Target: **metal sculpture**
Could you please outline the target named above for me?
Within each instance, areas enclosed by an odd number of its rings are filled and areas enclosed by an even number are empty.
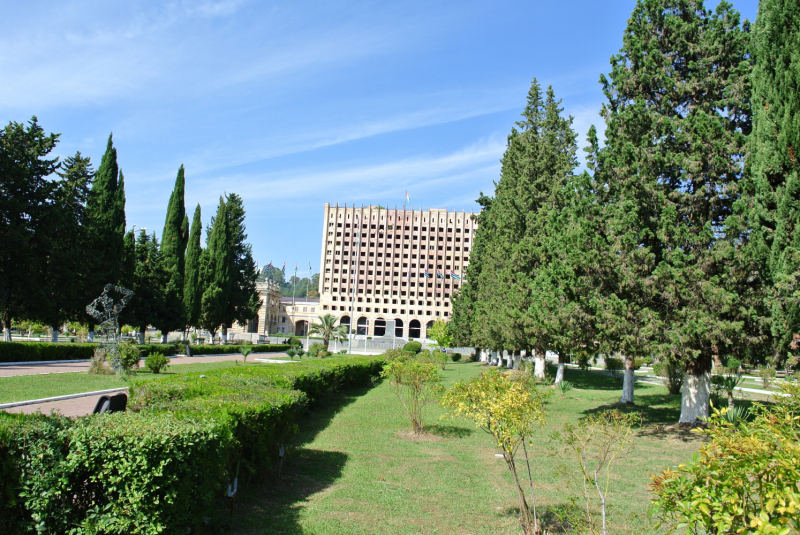
[[[86,307],[86,312],[97,320],[101,329],[106,331],[106,343],[99,347],[106,352],[106,360],[111,364],[113,370],[119,375],[124,372],[120,356],[118,335],[119,325],[118,320],[123,309],[134,295],[133,291],[117,285],[107,284],[104,288],[102,294]],[[108,342],[108,331],[113,332],[113,342]],[[111,294],[112,292],[121,296],[119,300],[115,301]]]

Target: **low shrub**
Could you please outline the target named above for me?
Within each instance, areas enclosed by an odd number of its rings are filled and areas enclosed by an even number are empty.
[[[241,353],[242,345],[208,345],[200,345],[190,346],[193,356],[213,354],[236,354]],[[283,352],[289,349],[290,345],[286,344],[254,344],[247,347],[252,349],[252,353]]]
[[[324,344],[320,343],[315,343],[310,346],[308,352],[309,357],[320,358],[325,358],[331,355],[331,354],[327,349]]]
[[[731,369],[735,372],[738,372],[742,365],[742,363],[739,359],[733,358],[728,358],[725,364],[726,367]]]
[[[402,349],[391,349],[386,351],[381,355],[386,362],[391,362],[398,359],[402,359],[407,360],[413,357],[414,354],[406,352]]]
[[[416,354],[420,353],[422,350],[422,344],[416,341],[412,341],[405,344],[402,349],[404,352]]]
[[[667,387],[669,394],[674,395],[680,394],[682,386],[684,373],[682,368],[678,365],[670,362],[659,362],[653,366],[654,374],[658,375],[665,387]]]
[[[610,357],[608,356],[604,358],[605,365],[605,369],[610,372],[614,375],[617,375],[623,368],[623,363],[621,358],[615,357]]]
[[[462,357],[461,353],[455,352],[451,354],[450,357],[453,362],[459,362],[462,358]]]
[[[106,349],[99,347],[94,349],[94,353],[90,361],[90,367],[88,371],[89,374],[98,375],[111,375],[114,373],[106,359]]]
[[[118,347],[120,362],[123,370],[127,372],[133,369],[138,369],[140,361],[142,355],[140,349],[133,344],[129,343],[120,343]]]
[[[145,366],[151,373],[158,374],[169,365],[170,360],[161,353],[152,353],[146,357],[145,362]]]
[[[99,344],[95,343],[62,343],[40,342],[2,342],[0,346],[0,362],[33,362],[67,360],[90,360]],[[135,344],[143,357],[155,352],[160,352],[167,356],[172,356],[176,354],[176,344]]]
[[[383,365],[382,359],[371,357],[352,357],[304,362],[293,366],[245,366],[168,377],[130,386],[129,412],[70,419],[57,416],[0,414],[0,533],[196,533],[206,524],[213,524],[226,488],[238,471],[240,488],[272,466],[281,443],[292,432],[302,411],[309,405],[328,398],[338,389],[370,384]]]
[[[762,366],[756,371],[756,375],[760,378],[763,388],[768,389],[771,387],[776,378],[777,374],[776,369],[771,366]]]

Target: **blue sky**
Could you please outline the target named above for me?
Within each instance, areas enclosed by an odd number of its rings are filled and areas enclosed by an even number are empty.
[[[298,263],[301,276],[309,262],[318,270],[323,203],[402,205],[406,189],[414,206],[475,209],[478,193],[492,191],[507,133],[520,114],[532,77],[552,86],[582,138],[591,123],[602,129],[598,113],[603,97],[597,80],[621,45],[622,33],[635,1],[391,1],[264,2],[243,0],[152,2],[4,1],[0,21],[0,122],[25,121],[35,114],[45,130],[63,134],[56,153],[65,157],[79,150],[97,165],[112,130],[126,184],[128,224],[161,232],[169,196],[179,165],[186,165],[188,213],[200,202],[206,224],[223,192],[237,192],[245,201],[249,239],[259,265]],[[734,2],[744,18],[755,19],[756,0]]]

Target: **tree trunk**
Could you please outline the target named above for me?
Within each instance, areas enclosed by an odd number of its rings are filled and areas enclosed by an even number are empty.
[[[93,331],[89,331],[88,334],[87,338],[87,342],[92,343],[94,342],[95,332]]]
[[[224,324],[222,327],[222,336],[221,334],[222,343],[223,345],[227,345],[227,333],[228,333],[226,324],[225,326]]]
[[[161,338],[161,342],[162,344],[166,344],[168,340],[168,333],[162,333]]]
[[[564,380],[565,360],[566,360],[562,353],[559,353],[558,358],[558,366],[557,370],[554,384],[558,385]]]
[[[503,361],[505,350],[503,350],[497,352],[498,358],[496,363],[497,367],[502,367],[503,365]]]
[[[546,354],[544,351],[535,349],[533,352],[534,362],[535,363],[534,370],[534,377],[538,379],[546,379],[545,367],[545,358]]]
[[[2,317],[3,337],[3,341],[10,342],[11,340],[11,318],[7,313],[3,313]]]
[[[734,400],[733,391],[731,391],[727,393],[729,409],[733,410],[735,405]]]
[[[142,327],[144,328],[140,328],[139,333],[139,343],[143,345],[144,343],[145,345],[145,332],[146,328]]]
[[[513,369],[514,367],[514,363],[516,358],[515,353],[517,352],[512,351],[511,353],[507,355],[507,366],[506,364],[507,369]]]
[[[52,343],[56,343],[58,342],[59,330],[57,326],[53,326],[52,329],[52,335],[51,339]]]
[[[634,404],[635,367],[635,359],[630,356],[623,356],[624,370],[624,375],[622,395],[620,399],[620,403],[627,404]]]
[[[521,361],[522,361],[522,351],[518,351],[520,352],[517,352],[514,358],[513,365],[513,369],[518,370],[519,370]]]
[[[687,372],[684,376],[684,380],[682,388],[682,392],[681,413],[679,423],[684,424],[694,424],[701,420],[707,420],[709,413],[710,391],[710,375],[707,371],[698,375]]]

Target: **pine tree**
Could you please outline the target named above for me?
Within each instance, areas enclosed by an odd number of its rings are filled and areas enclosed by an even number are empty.
[[[47,212],[46,223],[48,234],[46,253],[43,264],[44,297],[39,302],[45,307],[40,318],[53,328],[53,341],[57,341],[60,325],[65,321],[82,319],[85,314],[85,304],[82,300],[86,294],[86,287],[92,277],[92,273],[88,271],[84,252],[89,244],[86,234],[86,204],[94,174],[89,157],[83,157],[79,152],[73,157],[69,157],[63,162],[54,193],[53,203]]]
[[[256,288],[256,282],[258,275],[258,270],[252,255],[252,246],[246,242],[245,212],[242,199],[234,193],[227,195],[226,210],[229,229],[230,265],[231,282],[229,296],[224,316],[223,327],[223,339],[226,339],[227,328],[233,326],[235,322],[242,324],[256,317],[261,305],[260,297]]]
[[[686,369],[680,422],[692,423],[708,415],[709,373],[714,354],[735,343],[743,324],[730,312],[736,307],[737,295],[726,281],[726,261],[731,250],[730,243],[740,237],[731,235],[726,225],[739,195],[744,145],[749,128],[747,24],[742,25],[738,14],[727,2],[720,2],[714,12],[706,10],[700,0],[639,0],[626,28],[621,52],[612,58],[611,74],[600,78],[608,101],[602,108],[606,124],[606,145],[599,156],[600,173],[615,193],[609,231],[618,254],[616,269],[638,315],[648,323],[628,325],[619,338],[635,338],[660,358],[680,362]]]
[[[200,322],[202,327],[210,332],[213,337],[224,322],[231,288],[231,269],[230,226],[228,222],[226,205],[224,200],[221,196],[217,212],[207,229],[206,246],[201,256],[203,294],[201,302],[201,313]]]
[[[35,299],[44,282],[36,276],[44,271],[41,266],[49,231],[43,227],[46,212],[52,198],[54,184],[47,179],[58,167],[58,158],[47,159],[57,142],[59,135],[50,133],[47,137],[34,116],[27,125],[12,122],[0,131],[0,316],[4,329],[4,339],[10,341],[11,318],[22,318],[31,315],[31,308],[36,306]]]
[[[165,269],[169,276],[164,293],[164,301],[160,316],[155,326],[162,332],[162,341],[166,342],[168,332],[176,330],[182,330],[185,325],[183,293],[184,289],[184,282],[185,254],[188,238],[188,219],[185,213],[184,193],[185,185],[184,169],[183,164],[179,169],[173,191],[170,197],[161,245],[161,256]]]
[[[785,359],[794,333],[800,332],[800,289],[796,282],[800,269],[800,127],[800,6],[795,2],[762,0],[752,34],[752,54],[754,62],[752,82],[753,131],[749,139],[749,153],[746,170],[749,178],[747,192],[750,197],[751,245],[760,261],[764,292],[772,289],[767,298],[769,309],[764,315],[770,317],[774,356],[777,361]]]
[[[95,176],[86,206],[87,229],[91,246],[87,251],[87,263],[91,268],[93,284],[88,285],[88,294],[83,297],[87,304],[100,295],[105,285],[110,283],[115,284],[119,281],[122,269],[123,245],[125,226],[125,205],[124,178],[117,165],[117,153],[110,134],[107,147]]]
[[[184,312],[184,318],[188,327],[199,327],[201,302],[203,293],[203,287],[201,283],[201,234],[202,230],[201,215],[201,208],[199,203],[195,210],[192,222],[185,259],[184,286],[183,294]]]
[[[149,325],[155,325],[163,308],[164,289],[168,276],[168,272],[164,267],[155,233],[151,236],[146,233],[145,229],[141,229],[134,244],[135,256],[135,269],[131,288],[134,294],[129,303],[123,311],[121,317],[121,322],[135,327],[139,330],[140,343],[144,343],[146,330]],[[130,247],[130,239],[126,239],[126,245]]]

